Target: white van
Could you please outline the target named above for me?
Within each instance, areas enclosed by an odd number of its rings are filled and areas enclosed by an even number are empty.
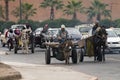
[[[82,38],[85,39],[85,38],[89,37],[89,33],[88,33],[92,28],[94,25],[95,24],[83,24],[81,25],[75,26],[75,28],[77,28],[80,32],[82,34]]]

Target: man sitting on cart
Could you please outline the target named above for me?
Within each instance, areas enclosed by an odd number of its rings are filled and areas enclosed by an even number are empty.
[[[65,25],[61,25],[61,30],[60,28],[59,32],[57,36],[59,43],[60,43],[59,47],[60,49],[63,42],[64,44],[64,42],[67,38],[68,37],[68,33],[65,29]],[[53,54],[55,57],[55,51],[59,52],[58,48],[53,48]]]
[[[59,30],[58,37],[59,42],[62,43],[68,38],[68,33],[65,29],[65,25],[61,25],[61,29]]]

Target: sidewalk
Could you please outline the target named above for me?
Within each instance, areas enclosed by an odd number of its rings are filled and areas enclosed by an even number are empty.
[[[85,74],[80,72],[74,71],[70,69],[68,69],[61,67],[55,67],[52,65],[42,65],[28,64],[24,63],[8,62],[3,62],[10,65],[22,74],[23,79],[21,80],[98,80],[96,77]]]

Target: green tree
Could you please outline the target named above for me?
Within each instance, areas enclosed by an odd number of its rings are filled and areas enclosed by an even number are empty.
[[[60,0],[45,0],[40,4],[40,8],[41,7],[45,8],[50,7],[50,20],[54,20],[55,16],[54,11],[54,9],[59,10],[57,9],[62,9],[63,7],[64,6],[62,1]]]
[[[25,20],[28,20],[30,16],[34,16],[35,13],[36,15],[36,10],[38,9],[34,8],[33,9],[33,4],[23,3],[21,6],[22,12],[21,10],[22,14],[22,18]],[[12,11],[12,13],[15,17],[19,17],[20,16],[20,12],[18,11],[20,11],[20,7],[16,7],[16,9]]]
[[[72,19],[77,19],[77,12],[83,13],[84,12],[84,8],[81,1],[77,1],[73,0],[72,1],[68,1],[68,5],[65,6],[65,8],[64,13],[68,15],[72,15],[73,16]]]
[[[103,16],[107,18],[107,17],[111,17],[111,13],[110,15],[111,11],[105,8],[109,5],[108,4],[102,3],[98,0],[94,0],[92,3],[92,6],[89,7],[86,12],[88,14],[89,20],[93,18],[94,17],[95,17],[97,18],[95,19],[100,21],[101,20],[101,16]]]
[[[4,19],[5,18],[4,15],[4,11],[2,6],[0,4],[0,19]]]

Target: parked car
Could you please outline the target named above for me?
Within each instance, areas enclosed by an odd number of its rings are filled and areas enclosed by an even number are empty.
[[[44,45],[43,45],[46,40],[53,41],[53,39],[55,39],[58,29],[59,28],[49,28],[48,31],[48,35],[44,35],[44,36],[43,40],[41,36],[41,30],[42,32],[43,28],[38,28],[34,31],[35,41],[35,45],[38,45],[42,48],[44,48]]]
[[[34,43],[35,41],[35,46],[40,45],[41,45],[40,38],[41,40],[40,34],[43,28],[38,28],[33,32],[34,38],[35,36],[35,40]]]
[[[74,28],[66,27],[67,33],[68,31],[68,37],[76,44],[74,45],[78,45],[76,43],[80,40],[81,40],[82,36],[82,35],[79,31],[78,29]],[[55,41],[59,41],[57,39],[57,34],[58,36],[59,29],[58,29],[56,34],[54,35],[55,39],[54,37]]]
[[[22,30],[23,27],[27,27],[26,26],[25,24],[14,24],[16,25],[12,25],[11,28],[11,29],[15,30],[17,28],[21,30]]]
[[[106,29],[106,30],[108,34],[107,42],[109,49],[110,53],[111,52],[117,51],[120,52],[120,37],[117,35],[113,29]]]
[[[94,25],[95,24],[83,24],[81,25],[75,26],[75,28],[77,28],[80,32],[82,35],[82,39],[86,39],[85,38],[89,37],[88,31],[89,32],[91,30]]]
[[[82,39],[84,39],[88,37],[89,37],[89,31],[93,28],[91,27],[80,27],[79,30],[82,34]]]
[[[80,30],[78,30],[74,28],[66,28],[66,29],[68,32],[69,38],[73,39],[71,40],[77,41],[81,39],[82,35],[79,31]]]
[[[56,41],[58,30],[59,32],[59,28],[50,28],[48,29],[49,37],[50,41]]]
[[[38,28],[33,32],[34,36],[39,36],[43,28]]]
[[[112,28],[116,34],[120,37],[120,28]]]

